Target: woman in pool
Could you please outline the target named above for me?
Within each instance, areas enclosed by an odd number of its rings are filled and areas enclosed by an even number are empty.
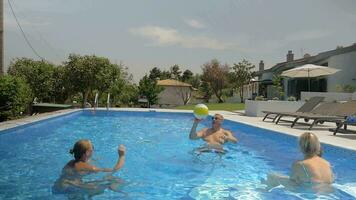
[[[319,185],[330,185],[334,179],[332,170],[328,161],[327,161],[321,157],[321,148],[320,143],[316,135],[310,132],[306,132],[299,137],[299,144],[300,150],[304,155],[304,159],[293,163],[291,172],[290,177],[283,176],[275,174],[268,175],[266,183],[268,186],[268,188],[272,188],[276,186],[281,185],[288,187],[292,186],[306,186],[310,185],[314,186]]]
[[[99,181],[91,182],[83,182],[82,178],[86,175],[93,173],[102,172],[109,172],[113,173],[117,171],[124,165],[125,159],[125,147],[122,145],[119,146],[118,151],[119,156],[117,162],[113,168],[99,168],[88,163],[88,162],[92,155],[93,151],[93,146],[89,140],[80,140],[75,143],[74,148],[69,151],[75,158],[66,164],[62,170],[62,173],[60,177],[55,183],[53,188],[55,193],[78,193],[92,195],[96,194],[101,193],[107,188],[112,187],[113,181],[108,179]]]

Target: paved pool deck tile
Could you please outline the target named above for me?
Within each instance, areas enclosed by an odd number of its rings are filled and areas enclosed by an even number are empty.
[[[290,128],[290,123],[286,123],[282,122],[277,125],[269,121],[267,122],[263,122],[261,117],[253,117],[245,116],[242,111],[235,112],[221,111],[210,111],[210,114],[221,113],[226,119],[253,126],[274,131],[298,137],[299,136],[308,130],[308,126],[302,125],[296,125],[295,128]],[[335,137],[329,130],[329,128],[335,128],[335,124],[331,123],[324,123],[324,124],[315,126],[311,131],[316,134],[321,142],[335,146],[353,150],[356,150],[356,134],[342,134],[338,133]],[[82,110],[83,109],[67,109],[53,112],[40,114],[19,119],[3,122],[0,123],[0,131],[31,123],[66,114]],[[190,110],[159,109],[136,108],[112,108],[109,110],[116,111],[143,111],[168,112],[191,113],[193,112]],[[96,110],[107,110],[104,108],[99,108]],[[355,127],[348,127],[355,130]]]

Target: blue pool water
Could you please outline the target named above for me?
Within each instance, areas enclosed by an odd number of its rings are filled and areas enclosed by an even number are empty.
[[[332,163],[336,177],[335,191],[328,194],[317,194],[305,191],[287,191],[282,188],[277,188],[271,191],[265,191],[261,180],[271,171],[288,174],[292,161],[303,158],[297,149],[297,138],[275,132],[225,120],[224,127],[231,130],[240,140],[238,144],[226,144],[227,154],[220,157],[212,153],[208,153],[198,156],[192,153],[193,149],[202,145],[202,141],[190,141],[188,137],[193,118],[192,114],[150,112],[114,112],[98,111],[95,115],[88,111],[81,111],[6,131],[0,132],[0,199],[67,199],[67,196],[60,194],[52,194],[51,187],[60,174],[61,168],[72,158],[68,151],[78,139],[86,138],[91,140],[96,148],[93,156],[95,165],[102,167],[111,167],[117,162],[117,144],[125,144],[127,151],[125,167],[114,175],[124,180],[124,184],[118,187],[118,191],[107,190],[103,193],[93,197],[93,199],[179,199],[183,200],[196,199],[335,199],[355,199],[356,189],[356,156],[355,151],[338,148],[328,145],[323,145],[324,157]],[[211,120],[205,120],[197,129],[211,125]],[[101,178],[105,174],[96,174],[93,178]]]

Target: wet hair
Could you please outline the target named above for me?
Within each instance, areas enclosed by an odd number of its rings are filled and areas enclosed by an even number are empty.
[[[311,156],[315,156],[315,155],[319,156],[322,154],[321,149],[320,143],[316,135],[310,132],[304,132],[299,138],[299,146],[301,151],[304,155]]]
[[[91,142],[89,140],[83,139],[84,140],[80,140],[76,142],[74,146],[69,152],[70,154],[74,155],[75,161],[79,161],[86,152],[90,147],[91,146]]]

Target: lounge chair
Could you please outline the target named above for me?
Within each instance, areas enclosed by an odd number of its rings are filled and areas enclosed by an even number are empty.
[[[342,112],[345,116],[345,118],[344,119],[340,121],[336,121],[336,126],[338,126],[334,129],[328,129],[333,132],[333,135],[336,135],[337,132],[348,133],[355,133],[351,131],[347,131],[347,126],[350,125],[356,125],[356,121],[355,121],[354,117],[356,114],[356,100],[353,100],[346,103],[345,104],[347,105],[342,107],[340,112]],[[353,116],[351,119],[347,118],[351,116]],[[342,131],[341,127],[343,127],[344,125],[344,129]]]
[[[314,121],[310,124],[309,129],[310,131],[316,123],[330,122],[334,122],[338,125],[337,126],[341,123],[345,121],[346,117],[354,113],[356,113],[356,101],[349,101],[345,103],[329,102],[331,103],[324,103],[319,106],[311,111],[310,113],[297,113],[289,115],[284,116],[295,117],[294,121],[293,121],[291,126],[292,128],[296,124],[299,119],[303,119],[307,121],[309,120],[313,120]],[[276,123],[276,124],[280,121],[279,117]]]
[[[267,113],[266,114],[263,119],[264,122],[266,118],[271,119],[272,119],[272,122],[275,122],[276,118],[280,116],[297,113],[303,113],[312,111],[312,109],[316,107],[318,104],[324,100],[324,97],[312,97],[308,100],[310,101],[305,102],[296,112],[287,112],[269,111],[262,111],[263,113]],[[270,115],[274,115],[274,117],[269,117]]]
[[[336,135],[337,133],[338,132],[346,134],[356,134],[356,132],[352,131],[348,131],[347,128],[348,125],[352,125],[356,126],[356,122],[347,120],[346,118],[345,120],[343,120],[338,123],[336,123],[336,126],[338,126],[334,129],[329,129],[332,133],[333,131],[333,135]],[[342,130],[341,127],[342,127],[344,126],[344,127]]]

